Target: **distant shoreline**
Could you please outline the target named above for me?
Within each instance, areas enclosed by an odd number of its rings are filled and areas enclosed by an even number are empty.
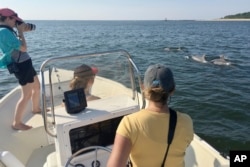
[[[250,21],[250,19],[213,19],[215,20],[211,20],[214,21]]]

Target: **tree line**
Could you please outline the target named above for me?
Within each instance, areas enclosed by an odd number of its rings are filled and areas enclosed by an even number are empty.
[[[246,12],[244,13],[240,13],[238,14],[225,16],[224,19],[250,19],[250,12]]]

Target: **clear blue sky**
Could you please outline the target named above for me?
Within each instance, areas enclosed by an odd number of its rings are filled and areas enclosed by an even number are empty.
[[[250,0],[0,0],[0,8],[7,7],[16,11],[22,19],[27,20],[160,20],[166,18],[170,20],[190,19],[194,19],[198,20],[203,19],[207,20],[220,18],[228,15],[246,12],[250,12]]]

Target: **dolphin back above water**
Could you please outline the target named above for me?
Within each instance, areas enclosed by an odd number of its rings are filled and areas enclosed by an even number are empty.
[[[191,56],[192,59],[198,62],[204,63],[208,63],[207,62],[205,58],[205,54],[201,56],[195,56],[197,55]]]
[[[211,63],[218,65],[231,65],[231,62],[225,60],[225,59],[224,55],[220,55],[220,58],[218,59],[211,60]]]
[[[199,55],[195,55],[190,57],[195,61],[202,63],[212,63],[216,65],[231,65],[231,62],[230,62],[226,60],[224,55],[220,55],[219,57],[221,58],[214,59],[210,61],[207,61],[205,57],[205,54],[201,56]]]

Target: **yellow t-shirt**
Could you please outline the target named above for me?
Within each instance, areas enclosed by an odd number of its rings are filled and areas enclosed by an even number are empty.
[[[141,110],[141,111],[125,116],[122,120],[117,130],[117,133],[127,138],[131,141],[132,145],[132,149],[130,154],[130,158],[134,167],[160,167],[164,158],[165,153],[167,146],[167,140],[169,125],[169,113],[160,113],[154,112],[147,110]],[[187,147],[191,142],[193,138],[193,123],[191,118],[186,114],[177,111],[177,122],[173,140],[170,146],[169,150],[165,164],[165,167],[185,167],[184,160],[185,151]]]

